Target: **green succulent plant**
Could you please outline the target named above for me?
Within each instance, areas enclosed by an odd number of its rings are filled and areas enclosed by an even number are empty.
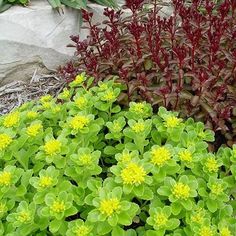
[[[147,102],[131,102],[128,107],[121,107],[117,102],[123,88],[115,79],[102,82],[92,88],[93,78],[87,77],[84,73],[77,76],[75,80],[55,98],[49,95],[42,96],[38,101],[26,103],[10,113],[0,117],[0,235],[9,236],[45,235],[66,236],[201,236],[234,236],[236,231],[235,205],[236,165],[236,145],[231,148],[220,148],[217,153],[208,152],[208,142],[214,142],[214,132],[204,129],[203,124],[192,119],[184,120],[179,118],[177,113],[169,111],[162,107],[155,113]]]

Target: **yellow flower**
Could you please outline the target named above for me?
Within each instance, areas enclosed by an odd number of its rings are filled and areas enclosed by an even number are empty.
[[[53,106],[52,107],[52,111],[54,114],[60,112],[61,111],[61,107],[57,105]]]
[[[144,131],[145,130],[145,126],[143,122],[138,122],[134,124],[131,128],[135,133],[140,133]]]
[[[28,127],[26,131],[26,133],[30,136],[34,137],[39,133],[42,128],[43,128],[41,124],[37,123],[39,124],[33,124]]]
[[[202,208],[198,208],[200,209],[197,209],[195,213],[191,216],[191,221],[195,222],[199,224],[203,223],[205,213],[204,212]]]
[[[8,135],[4,133],[0,134],[0,151],[4,150],[5,149],[9,146],[12,141],[12,138]]]
[[[88,117],[80,115],[76,115],[78,116],[73,117],[70,122],[69,124],[72,129],[77,130],[83,129],[84,127],[88,125],[89,121],[90,121]]]
[[[116,198],[110,198],[112,199],[103,200],[101,201],[99,210],[100,210],[101,213],[107,215],[107,216],[111,216],[113,213],[117,212],[121,208],[120,203],[120,201]]]
[[[72,83],[76,85],[80,85],[85,79],[84,75],[82,74],[76,76],[74,81]]]
[[[51,207],[50,206],[51,211],[56,212],[54,213],[59,213],[64,212],[66,208],[65,209],[65,205],[64,201],[61,201],[58,200],[54,201]]]
[[[1,202],[0,203],[0,215],[6,212],[8,209],[6,206],[7,205]]]
[[[115,95],[113,91],[108,91],[104,94],[103,99],[106,101],[110,101],[114,99],[115,99],[116,96]]]
[[[120,159],[120,162],[125,163],[127,163],[131,161],[132,157],[130,153],[123,153]]]
[[[40,99],[41,104],[42,103],[46,103],[52,100],[52,96],[50,95],[45,95],[46,96],[42,96]]]
[[[70,97],[70,92],[66,87],[61,94],[61,97],[64,99],[66,99]]]
[[[84,108],[85,107],[87,103],[87,99],[83,97],[78,97],[80,98],[76,98],[75,101],[76,106],[80,109]]]
[[[0,173],[0,185],[5,186],[9,186],[11,183],[12,175],[11,173],[7,171],[4,171]]]
[[[166,225],[167,221],[168,221],[168,217],[163,213],[158,213],[155,218],[155,222],[158,227],[162,227],[162,226]]]
[[[42,176],[39,181],[39,187],[44,188],[50,187],[53,183],[53,179],[50,177],[46,176]]]
[[[167,161],[171,159],[171,154],[169,150],[165,147],[158,147],[154,148],[151,152],[151,162],[155,165],[161,166]]]
[[[199,236],[214,236],[214,234],[211,228],[207,226],[203,226],[200,230],[199,232]]]
[[[190,194],[190,187],[187,185],[180,182],[178,183],[176,183],[173,188],[172,191],[173,194],[176,198],[181,199],[185,199],[189,198]]]
[[[17,217],[17,220],[21,222],[21,223],[25,223],[31,221],[31,217],[30,213],[26,211],[23,211],[19,213]]]
[[[87,236],[89,233],[89,228],[87,226],[81,225],[83,226],[80,226],[76,229],[75,234],[76,232],[76,236]]]
[[[122,128],[118,122],[116,122],[118,121],[114,122],[113,128],[115,132],[120,132]]]
[[[192,160],[192,156],[191,152],[187,150],[184,150],[179,152],[179,157],[181,161],[191,162]]]
[[[217,184],[213,184],[211,187],[211,192],[216,195],[220,195],[223,191],[224,190],[222,184],[218,183]]]
[[[80,161],[82,165],[90,165],[92,163],[92,159],[91,155],[87,154],[84,155],[83,154],[80,158]]]
[[[167,117],[167,119],[165,121],[165,126],[168,128],[174,128],[176,127],[181,123],[182,119],[180,119],[174,116],[169,116],[171,117]]]
[[[14,126],[19,122],[20,118],[20,113],[18,112],[13,112],[9,114],[4,118],[3,125],[7,128],[9,128]]]
[[[126,168],[124,168],[121,172],[121,177],[123,181],[124,184],[141,184],[145,179],[146,173],[142,166],[139,166],[135,163],[129,163]]]
[[[47,153],[45,154],[51,155],[58,154],[60,152],[61,146],[62,145],[60,141],[56,140],[52,139],[54,140],[51,140],[47,141],[45,145],[44,146],[44,151]]]
[[[232,235],[229,229],[227,228],[229,227],[223,227],[220,231],[220,236],[232,236]]]
[[[136,113],[143,113],[144,111],[144,107],[146,106],[142,103],[135,103],[132,107],[131,111],[132,111]]]
[[[29,111],[29,113],[28,111],[26,115],[27,117],[27,118],[31,119],[35,119],[37,117],[38,113],[34,111]]]
[[[207,168],[209,172],[217,172],[218,171],[218,167],[219,167],[217,162],[215,158],[211,157],[209,157],[206,162],[206,168]]]
[[[49,102],[43,102],[42,105],[44,109],[48,109],[51,108],[51,103]]]

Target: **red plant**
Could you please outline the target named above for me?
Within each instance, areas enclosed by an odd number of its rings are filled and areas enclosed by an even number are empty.
[[[203,1],[195,0],[187,6],[184,0],[172,0],[173,12],[172,16],[168,18],[161,18],[158,14],[159,8],[156,0],[151,1],[137,0],[127,0],[124,8],[130,12],[129,16],[123,17],[123,11],[105,9],[104,14],[107,18],[104,28],[92,23],[92,14],[83,10],[83,18],[90,30],[90,35],[86,40],[80,41],[78,36],[72,36],[73,45],[76,49],[77,60],[72,62],[65,66],[60,68],[60,73],[68,80],[74,79],[75,75],[81,71],[85,71],[90,75],[94,76],[96,82],[112,75],[119,76],[119,80],[127,86],[126,101],[143,98],[154,104],[163,105],[169,109],[178,110],[184,116],[192,116],[205,122],[214,130],[228,131],[233,129],[232,123],[236,120],[233,109],[236,105],[236,0],[225,0],[218,7],[210,0]],[[233,135],[227,134],[228,140],[232,140],[236,132],[234,127]]]

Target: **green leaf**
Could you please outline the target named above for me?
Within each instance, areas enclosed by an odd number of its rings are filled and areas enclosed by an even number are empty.
[[[97,224],[97,231],[99,235],[103,235],[107,234],[112,230],[112,226],[110,226],[106,221],[104,222],[99,222],[99,224]]]
[[[24,196],[27,191],[26,187],[22,185],[21,185],[17,188],[16,195],[17,196]]]
[[[177,228],[178,226],[179,228],[180,223],[179,219],[177,219],[173,218],[169,220],[167,227],[168,230],[173,230]]]
[[[118,216],[118,222],[122,225],[123,225],[127,226],[132,224],[132,219],[129,214],[125,212],[121,212]]]
[[[121,228],[117,226],[118,227],[113,228],[112,232],[112,236],[125,236],[125,231]]]
[[[187,210],[189,211],[192,210],[192,203],[190,199],[188,199],[186,200],[181,202],[182,206]]]
[[[109,217],[108,218],[108,223],[113,227],[117,225],[118,220],[118,216],[115,214],[114,214]]]
[[[214,213],[217,209],[217,201],[210,199],[208,199],[206,203],[207,206],[210,212]]]
[[[144,192],[144,185],[140,185],[138,186],[134,186],[133,191],[134,189],[134,192],[137,196],[141,198],[143,196]]]
[[[173,214],[173,215],[177,215],[181,212],[182,208],[181,204],[180,204],[177,202],[173,202],[171,205],[171,210]]]
[[[171,191],[168,186],[161,186],[157,191],[157,193],[161,195],[162,196],[169,196],[171,193]]]
[[[49,227],[50,232],[52,233],[56,233],[59,229],[61,225],[61,221],[59,220],[54,219],[54,220],[50,222]]]
[[[144,191],[144,192],[141,197],[141,199],[146,200],[152,200],[154,196],[153,192],[149,187],[145,186]]]
[[[67,6],[77,9],[86,9],[87,6],[86,5],[84,1],[78,0],[70,1],[72,0],[61,0],[62,3]]]

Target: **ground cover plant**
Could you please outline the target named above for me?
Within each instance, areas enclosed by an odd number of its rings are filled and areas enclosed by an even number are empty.
[[[153,113],[151,105],[145,102],[130,102],[129,108],[122,107],[116,102],[121,92],[123,85],[113,80],[98,83],[96,87],[90,86],[94,79],[81,74],[54,99],[49,95],[41,97],[40,101],[27,103],[8,114],[0,117],[0,235],[9,236],[43,235],[90,236],[104,235],[120,236],[124,235],[157,236],[163,235],[174,236],[194,235],[201,236],[233,236],[236,231],[235,206],[236,148],[222,148],[216,153],[207,152],[208,142],[214,141],[214,132],[205,129],[202,122],[194,122],[192,118],[185,121],[177,116],[177,112],[170,112],[161,106],[157,113]]]
[[[236,128],[235,124],[236,118],[236,33],[236,0],[212,1],[195,0],[186,2],[182,0],[172,0],[173,14],[168,18],[160,18],[159,13],[158,1],[126,0],[125,11],[103,10],[106,18],[102,26],[92,23],[92,13],[84,12],[83,17],[91,34],[86,40],[80,40],[79,36],[72,36],[73,45],[76,49],[77,59],[60,68],[61,75],[70,81],[80,71],[85,71],[96,78],[96,82],[116,75],[127,87],[121,103],[127,104],[131,101],[137,101],[144,98],[155,107],[163,106],[170,110],[179,111],[182,117],[193,117],[197,120],[203,121],[207,126],[216,131],[217,139],[215,143],[217,149],[223,142],[231,146],[236,140]]]

